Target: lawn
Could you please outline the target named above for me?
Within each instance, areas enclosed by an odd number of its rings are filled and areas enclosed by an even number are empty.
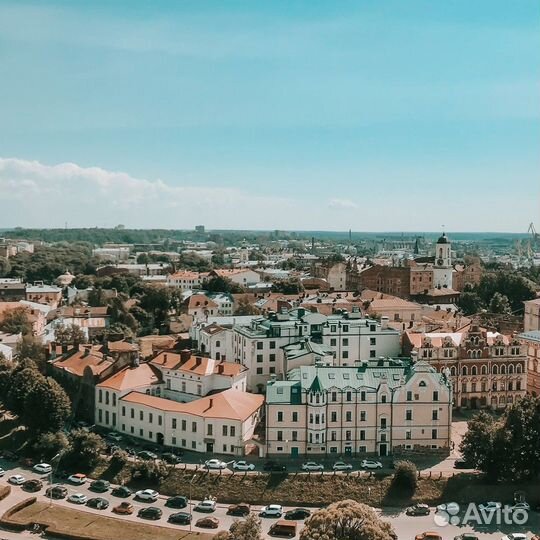
[[[205,533],[183,531],[125,520],[99,516],[93,513],[84,512],[77,510],[43,502],[35,502],[11,514],[9,520],[19,525],[28,526],[34,523],[38,523],[47,527],[47,532],[52,535],[56,533],[67,538],[78,538],[92,540],[109,540],[113,538],[123,538],[133,540],[147,540],[151,538],[158,538],[162,540],[210,540],[214,535]]]

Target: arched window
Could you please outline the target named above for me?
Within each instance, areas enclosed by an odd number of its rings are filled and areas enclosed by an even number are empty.
[[[461,374],[465,376],[468,375],[468,370],[466,366],[463,366],[462,369]]]
[[[456,367],[454,366],[453,365],[450,369],[451,376],[456,376]]]
[[[512,364],[511,363],[508,367],[508,372],[509,374],[513,374],[514,372],[514,365]]]
[[[493,365],[492,368],[492,374],[498,374],[498,367],[497,365]]]
[[[521,374],[522,372],[522,366],[521,364],[517,364],[516,367],[516,373],[517,373]]]
[[[502,394],[499,398],[499,404],[505,404],[506,400],[505,401],[505,396],[503,395]]]
[[[477,374],[477,368],[476,366],[472,366],[471,371],[471,375],[476,376]]]
[[[481,374],[483,375],[487,375],[487,366],[485,365],[484,364],[481,368]]]
[[[502,374],[506,374],[506,367],[503,363],[503,365],[501,365],[500,372]]]

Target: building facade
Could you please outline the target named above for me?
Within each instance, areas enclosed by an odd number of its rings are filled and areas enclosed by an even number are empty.
[[[540,298],[535,299],[524,302],[524,331],[527,332],[533,331],[540,330]]]
[[[367,362],[355,367],[317,366],[303,366],[289,372],[286,381],[271,380],[267,385],[266,400],[266,450],[268,455],[324,457],[322,456],[372,455],[385,456],[399,450],[449,451],[451,437],[451,419],[452,387],[447,374],[438,372],[426,362],[413,363],[410,359],[385,359]]]
[[[527,392],[536,397],[540,397],[540,330],[532,330],[518,335],[518,339],[526,349],[528,365],[527,374]]]

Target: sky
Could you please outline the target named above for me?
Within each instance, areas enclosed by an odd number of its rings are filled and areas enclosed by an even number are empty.
[[[0,227],[82,227],[105,226],[191,228],[200,223],[210,228],[387,231],[484,231],[525,232],[531,220],[540,228],[540,3],[536,0],[345,0],[189,1],[85,0],[51,1],[0,0]]]

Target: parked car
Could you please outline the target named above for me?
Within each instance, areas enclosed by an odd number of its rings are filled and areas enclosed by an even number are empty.
[[[281,505],[275,504],[271,504],[266,506],[261,509],[260,515],[264,517],[281,517],[283,513],[283,508]]]
[[[81,493],[75,493],[70,495],[67,499],[70,502],[76,504],[86,504],[87,500],[88,500],[87,496]]]
[[[415,536],[415,540],[442,540],[442,536],[435,532],[425,532]]]
[[[174,496],[168,498],[165,504],[168,507],[178,509],[184,508],[188,505],[188,501],[187,497],[183,496]]]
[[[527,535],[522,533],[510,533],[510,534],[503,536],[501,540],[527,540]]]
[[[198,527],[203,528],[209,528],[214,529],[218,528],[219,524],[219,519],[215,517],[205,517],[198,519],[196,523],[194,524]]]
[[[127,501],[123,501],[118,505],[114,507],[112,511],[117,514],[124,515],[130,515],[134,512],[134,508],[133,504]]]
[[[181,458],[177,455],[173,453],[167,452],[168,453],[164,453],[161,455],[161,459],[170,464],[177,464],[181,462]]]
[[[0,466],[0,477],[4,476],[6,471],[2,468]]]
[[[250,511],[250,505],[246,503],[241,503],[239,504],[234,504],[229,506],[227,512],[227,514],[235,516],[245,516],[249,515]]]
[[[529,512],[531,508],[529,503],[523,501],[521,502],[517,502],[512,505],[511,504],[508,508],[512,510],[513,511],[518,510],[522,510],[528,512]]]
[[[175,524],[184,525],[188,525],[191,521],[192,517],[190,513],[186,512],[179,512],[175,513],[169,515],[168,521]]]
[[[52,472],[52,467],[50,464],[44,463],[39,463],[35,465],[34,464],[33,471],[40,474],[48,474]]]
[[[17,474],[9,477],[8,480],[9,483],[15,485],[23,485],[26,480],[26,479],[23,475]]]
[[[428,505],[423,503],[419,503],[414,505],[407,508],[406,511],[406,515],[413,516],[422,516],[429,515],[431,511]]]
[[[474,467],[471,463],[467,462],[465,458],[460,458],[455,460],[454,464],[454,468],[459,469],[473,469]]]
[[[206,499],[202,501],[201,501],[195,506],[194,510],[200,512],[205,512],[210,513],[215,511],[216,507],[216,501],[213,499]]]
[[[141,508],[138,512],[138,517],[146,519],[159,520],[162,516],[162,511],[160,508],[156,507],[148,507],[144,508]]]
[[[338,461],[333,464],[332,469],[335,471],[343,471],[352,470],[352,464],[346,463],[343,461]]]
[[[68,479],[69,482],[76,485],[81,485],[87,482],[87,476],[84,474],[80,473],[76,473],[69,476]]]
[[[22,489],[28,492],[32,492],[32,493],[40,491],[43,487],[43,484],[41,480],[37,479],[32,479],[25,481],[22,485]]]
[[[46,497],[54,499],[63,499],[67,496],[68,490],[64,486],[58,485],[57,485],[47,488],[47,489],[45,493]]]
[[[153,452],[147,450],[143,450],[139,452],[138,451],[137,456],[140,458],[146,460],[156,460],[159,456]]]
[[[213,458],[209,460],[205,461],[204,466],[208,469],[223,469],[227,468],[227,463],[221,460]]]
[[[477,507],[481,510],[492,512],[497,510],[502,509],[502,503],[498,502],[490,501],[485,503],[482,503]]]
[[[286,512],[284,516],[284,519],[289,520],[303,520],[309,517],[311,514],[310,510],[303,508],[296,508]]]
[[[287,470],[287,469],[286,465],[278,463],[274,461],[268,461],[264,464],[263,468],[265,471],[274,472],[283,472]]]
[[[100,493],[103,493],[108,491],[110,487],[110,482],[100,479],[93,481],[90,485],[90,490]]]
[[[255,469],[255,465],[252,463],[247,463],[246,461],[240,460],[242,461],[234,461],[232,466],[234,470],[243,471],[252,471]]]
[[[310,462],[303,463],[301,467],[303,471],[310,471],[308,472],[315,471],[323,471],[324,469],[324,465],[322,464],[310,461]]]
[[[111,491],[112,495],[123,498],[129,497],[132,493],[132,491],[126,486],[117,486]]]
[[[140,490],[135,493],[135,498],[141,501],[151,502],[155,502],[158,498],[159,495],[157,491],[150,489],[146,489],[144,490]]]
[[[274,536],[294,538],[297,533],[297,523],[293,521],[278,520],[276,523],[272,524],[269,530],[269,535]]]
[[[454,540],[479,540],[479,538],[476,534],[472,533],[464,533],[455,537],[454,536]]]
[[[454,502],[450,502],[448,503],[444,503],[437,506],[436,509],[437,512],[446,512],[451,515],[455,515],[459,513],[460,511],[460,507],[458,503]]]
[[[106,499],[99,497],[95,497],[89,499],[86,504],[90,507],[95,509],[102,510],[107,509],[109,506],[109,501]]]
[[[362,468],[367,469],[382,469],[383,467],[382,463],[380,461],[368,460],[362,460],[360,464]]]
[[[106,438],[113,441],[118,442],[122,441],[123,439],[122,435],[116,432],[111,432],[106,435]]]

